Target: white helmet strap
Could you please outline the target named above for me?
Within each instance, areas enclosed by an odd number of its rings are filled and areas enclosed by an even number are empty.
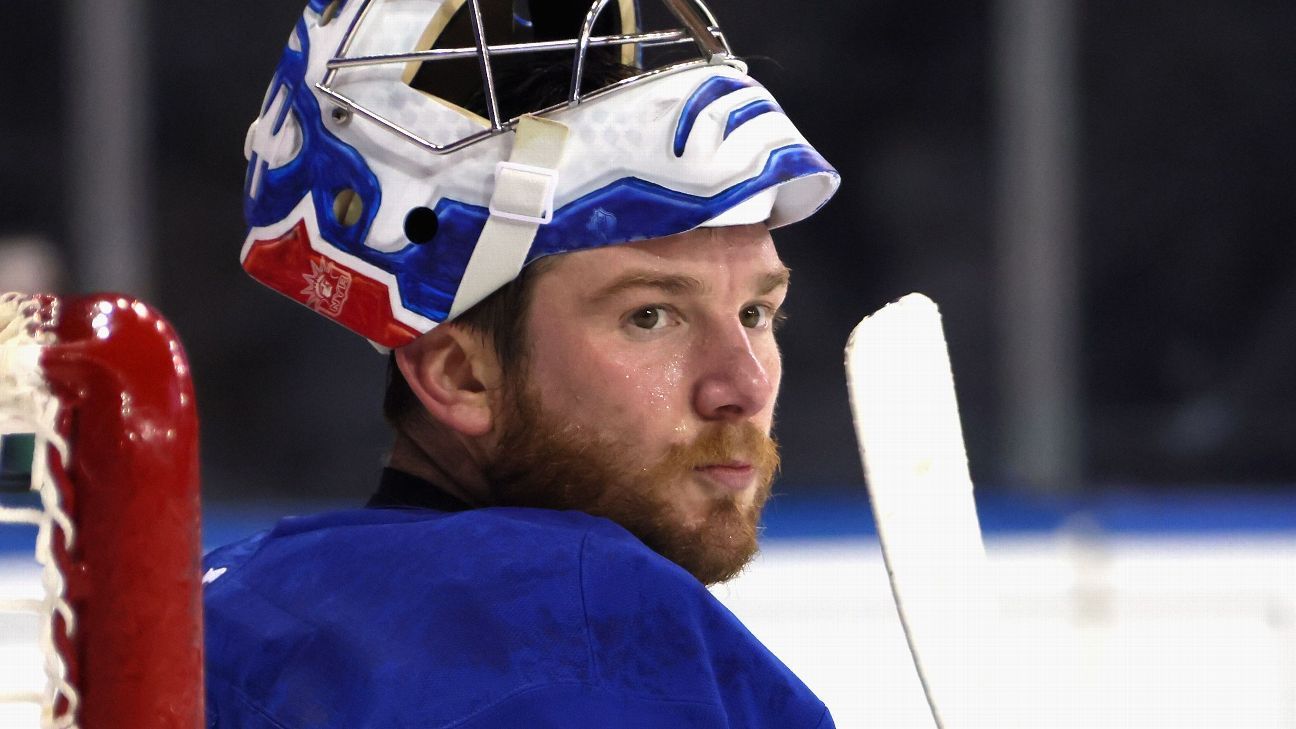
[[[522,116],[517,123],[513,148],[508,161],[498,163],[489,216],[471,255],[448,316],[452,319],[519,275],[540,225],[548,223],[553,216],[553,199],[560,165],[568,135],[568,127],[560,122],[532,116]]]

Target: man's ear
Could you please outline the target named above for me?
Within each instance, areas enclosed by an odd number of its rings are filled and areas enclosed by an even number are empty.
[[[451,323],[437,327],[395,351],[396,363],[411,390],[432,417],[447,426],[467,436],[482,436],[488,434],[494,425],[493,391],[501,385],[501,369],[493,347],[480,335]]]

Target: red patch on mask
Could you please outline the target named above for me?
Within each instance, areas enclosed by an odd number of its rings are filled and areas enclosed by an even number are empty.
[[[280,238],[254,241],[243,263],[244,269],[256,280],[385,347],[398,348],[420,335],[416,330],[396,320],[391,309],[388,286],[311,249],[305,221],[300,221]]]

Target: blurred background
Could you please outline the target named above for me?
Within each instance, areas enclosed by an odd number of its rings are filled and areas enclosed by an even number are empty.
[[[846,398],[841,349],[858,318],[913,290],[931,295],[944,314],[981,515],[1004,596],[1025,637],[1054,647],[1052,667],[1073,683],[1066,703],[1076,726],[1296,726],[1296,277],[1296,53],[1296,4],[1286,0],[970,0],[839,0],[812,3],[712,0],[730,41],[810,140],[844,174],[840,193],[818,216],[775,234],[794,279],[782,341],[786,372],[777,428],[784,450],[783,493],[770,508],[768,566],[725,596],[790,663],[832,688],[841,726],[924,726],[913,675],[878,669],[906,661],[876,550]],[[203,427],[204,491],[213,513],[278,512],[283,501],[361,502],[373,488],[388,437],[379,415],[385,362],[367,343],[254,283],[241,272],[243,140],[302,1],[183,3],[137,0],[8,3],[3,58],[11,112],[0,117],[0,289],[124,290],[154,301],[174,322],[190,353]],[[824,594],[839,572],[810,571],[787,554],[811,554],[867,577]],[[253,520],[208,523],[211,544],[245,534]],[[882,716],[890,680],[901,682],[907,707]],[[781,621],[792,607],[817,625],[794,630]]]
[[[714,7],[735,47],[845,179],[838,197],[814,219],[777,234],[782,253],[796,273],[783,340],[787,371],[777,431],[785,448],[784,484],[790,491],[840,489],[861,481],[840,366],[842,344],[858,318],[908,291],[924,291],[941,305],[947,325],[974,475],[984,491],[1079,496],[1115,487],[1287,489],[1296,479],[1296,336],[1296,144],[1296,57],[1289,46],[1296,10],[1291,2],[1008,0],[957,3],[887,0],[800,5],[716,0]],[[298,0],[203,3],[84,0],[11,4],[3,50],[12,112],[0,118],[0,267],[10,288],[45,280],[63,292],[114,288],[144,295],[169,314],[189,347],[204,420],[205,489],[211,497],[361,498],[370,488],[387,439],[377,411],[384,363],[365,343],[253,283],[240,271],[242,142],[301,4]]]

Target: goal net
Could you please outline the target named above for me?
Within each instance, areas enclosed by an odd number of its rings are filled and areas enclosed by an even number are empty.
[[[0,452],[9,475],[0,481],[0,530],[35,526],[34,556],[40,573],[39,594],[0,598],[0,620],[25,621],[38,627],[41,650],[31,674],[44,674],[43,687],[0,687],[0,717],[20,716],[13,711],[31,711],[42,728],[121,729],[197,728],[203,724],[199,506],[195,402],[185,355],[170,325],[154,310],[133,299],[115,296],[62,297],[0,293]],[[15,494],[14,470],[30,471],[30,480],[19,485],[26,495]]]

